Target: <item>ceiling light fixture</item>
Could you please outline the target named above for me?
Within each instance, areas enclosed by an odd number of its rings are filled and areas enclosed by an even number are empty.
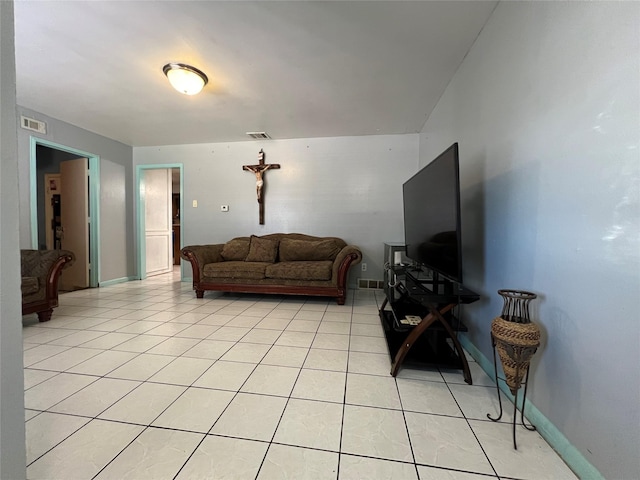
[[[174,88],[181,93],[188,95],[194,95],[200,92],[207,83],[208,81],[206,74],[192,66],[180,63],[170,63],[163,66],[163,71]]]

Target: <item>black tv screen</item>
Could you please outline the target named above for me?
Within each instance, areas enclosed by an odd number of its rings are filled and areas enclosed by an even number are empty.
[[[455,143],[403,184],[403,190],[405,241],[408,257],[415,262],[439,273],[454,281],[462,283],[461,237],[460,218],[460,197],[458,144]]]

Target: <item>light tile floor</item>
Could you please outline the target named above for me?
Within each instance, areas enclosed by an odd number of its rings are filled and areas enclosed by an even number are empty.
[[[488,421],[485,414],[497,412],[496,391],[487,375],[472,362],[473,387],[465,384],[459,371],[441,371],[436,368],[403,368],[396,379],[389,375],[390,361],[376,310],[383,294],[372,291],[350,291],[345,307],[328,299],[207,293],[204,299],[196,299],[189,284],[181,283],[175,273],[117,285],[63,294],[50,322],[39,324],[34,316],[24,317],[24,340],[27,470],[28,479],[273,479],[408,479],[467,480],[494,478],[517,479],[576,479],[574,475],[537,432],[518,431],[518,451],[512,450],[510,414],[500,424]]]

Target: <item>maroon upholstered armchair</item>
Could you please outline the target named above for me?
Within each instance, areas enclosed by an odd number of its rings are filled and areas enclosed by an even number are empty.
[[[37,313],[40,323],[50,320],[54,307],[58,307],[58,281],[63,269],[69,266],[76,260],[72,252],[64,250],[21,250],[21,279],[22,301],[22,314],[25,315],[33,313]]]

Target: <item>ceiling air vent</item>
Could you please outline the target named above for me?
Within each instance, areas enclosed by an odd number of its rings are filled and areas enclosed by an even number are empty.
[[[250,137],[254,139],[270,139],[271,137],[265,132],[246,132],[246,134]]]
[[[21,127],[25,129],[29,130],[43,134],[46,134],[46,124],[47,123],[23,116],[21,116]]]

